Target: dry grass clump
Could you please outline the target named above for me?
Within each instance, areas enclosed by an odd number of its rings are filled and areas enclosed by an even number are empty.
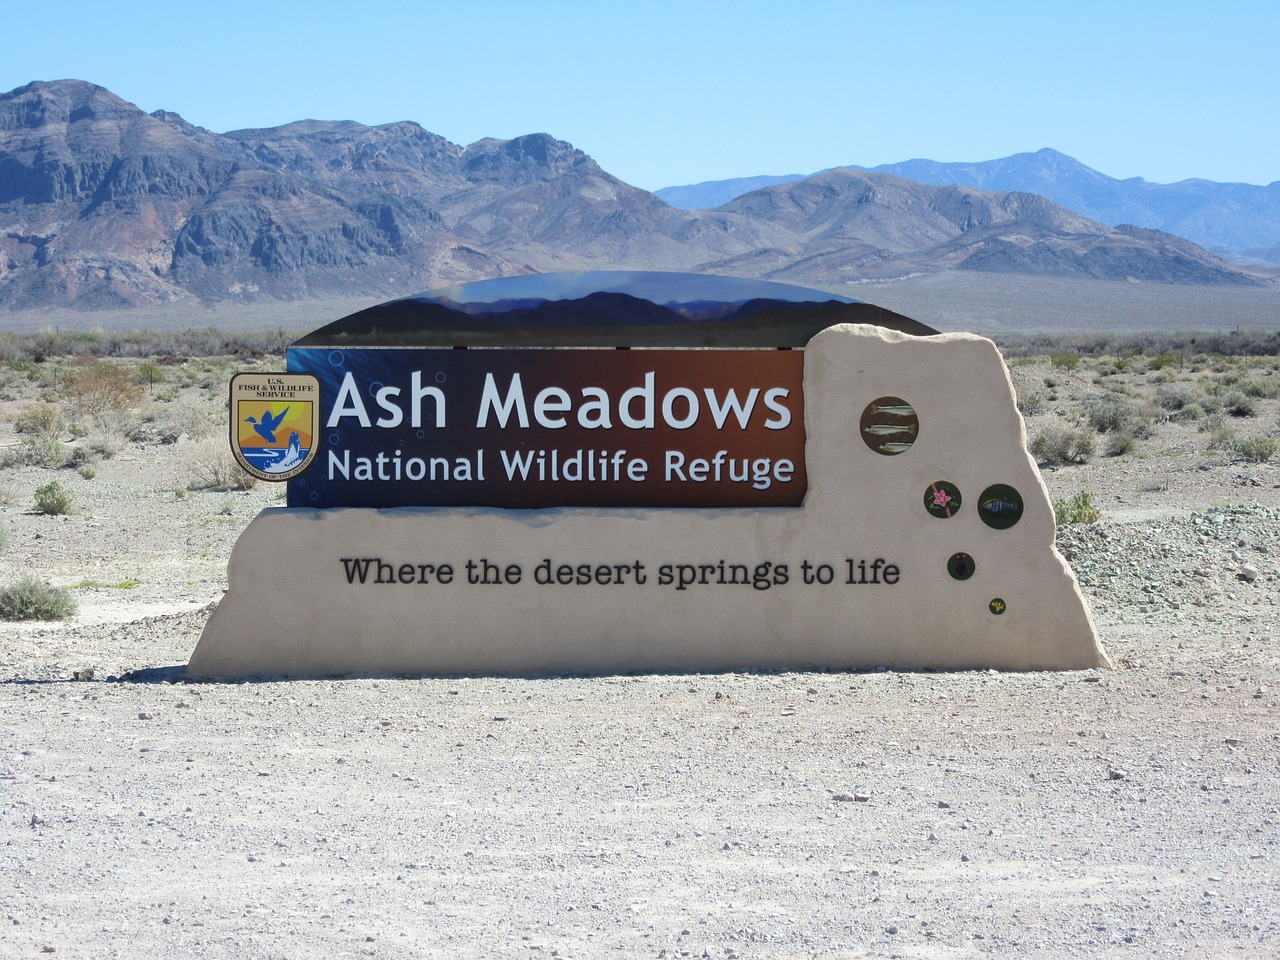
[[[258,479],[244,471],[226,444],[212,441],[201,445],[191,459],[193,482],[189,485],[193,489],[220,491],[250,490],[257,486]]]
[[[41,434],[56,435],[62,427],[62,412],[59,405],[46,402],[29,403],[18,413],[13,422],[15,432],[23,434]]]

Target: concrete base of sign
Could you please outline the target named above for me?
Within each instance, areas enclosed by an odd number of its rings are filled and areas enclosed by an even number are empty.
[[[991,341],[963,333],[918,339],[874,327],[843,325],[820,332],[804,352],[809,492],[802,508],[505,510],[492,508],[268,509],[252,522],[235,546],[229,569],[229,591],[212,616],[186,670],[194,678],[282,675],[529,675],[780,669],[1078,669],[1110,666],[1073,575],[1054,547],[1054,519],[1046,490],[1025,448],[1025,431],[1004,364]]]

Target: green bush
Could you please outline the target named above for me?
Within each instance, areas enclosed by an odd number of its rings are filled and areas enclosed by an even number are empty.
[[[1072,497],[1063,499],[1055,499],[1052,503],[1057,525],[1091,524],[1099,521],[1102,516],[1101,510],[1095,505],[1092,493],[1085,491],[1081,491]]]
[[[49,585],[32,576],[24,576],[13,585],[0,589],[0,618],[8,620],[58,620],[74,616],[77,609],[76,603],[67,590]]]
[[[56,480],[37,488],[35,495],[35,505],[38,512],[50,515],[63,515],[71,513],[73,499],[72,494],[68,491]]]
[[[1074,371],[1080,364],[1081,360],[1079,354],[1073,351],[1067,350],[1056,350],[1050,356],[1050,361],[1053,367],[1066,371]]]
[[[1258,380],[1251,380],[1240,384],[1240,390],[1249,397],[1257,399],[1273,399],[1280,395],[1280,378],[1269,378]]]
[[[1070,427],[1054,424],[1043,429],[1031,442],[1030,451],[1039,463],[1087,463],[1095,453],[1096,445],[1093,433],[1085,428]]]
[[[1236,438],[1233,444],[1235,452],[1244,457],[1255,462],[1264,462],[1270,459],[1280,448],[1280,440],[1269,436],[1258,436],[1249,438]]]
[[[135,378],[138,383],[148,386],[154,386],[164,381],[164,370],[157,364],[148,360],[140,364],[135,371]]]

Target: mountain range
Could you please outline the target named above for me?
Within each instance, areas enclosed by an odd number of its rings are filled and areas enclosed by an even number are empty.
[[[1132,226],[1107,226],[1033,193],[925,183],[884,172],[840,168],[744,194],[712,210],[682,210],[607,173],[584,152],[545,133],[458,146],[410,121],[377,126],[304,120],[274,128],[212,133],[163,110],[148,114],[98,85],[66,80],[32,83],[0,96],[0,309],[67,307],[84,310],[162,304],[404,296],[447,283],[530,272],[605,269],[689,270],[824,286],[952,269],[1172,283],[1251,284],[1263,282],[1176,235]]]
[[[1113,226],[1128,223],[1177,234],[1214,251],[1280,263],[1280,180],[1265,186],[1191,179],[1171,184],[1151,183],[1140,177],[1121,180],[1109,177],[1056,150],[1048,148],[989,161],[970,163],[946,163],[923,159],[853,169],[893,175],[932,185],[963,185],[983,190],[1036,193],[1096,221]],[[654,193],[673,206],[692,210],[718,207],[743,194],[765,187],[790,183],[806,178],[802,174],[721,180],[659,189]]]

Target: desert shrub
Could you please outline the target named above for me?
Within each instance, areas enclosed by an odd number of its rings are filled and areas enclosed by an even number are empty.
[[[1221,410],[1234,417],[1251,417],[1256,415],[1256,405],[1253,399],[1240,390],[1232,390],[1221,394],[1217,399]]]
[[[4,524],[0,524],[0,551],[3,551],[7,546],[9,538],[9,530],[8,526]]]
[[[1081,491],[1069,498],[1055,499],[1052,504],[1057,525],[1091,524],[1099,521],[1103,514],[1094,502],[1092,493],[1088,491]]]
[[[63,464],[65,455],[63,446],[52,435],[42,434],[24,436],[18,446],[8,448],[0,460],[0,466],[9,467],[32,466],[55,468]]]
[[[91,463],[85,463],[80,465],[76,468],[77,472],[83,479],[90,480],[95,479],[97,475],[97,466]]]
[[[1174,412],[1184,409],[1187,405],[1198,401],[1201,396],[1201,391],[1191,384],[1183,383],[1176,383],[1159,386],[1155,394],[1155,403],[1164,410]]]
[[[1065,371],[1073,371],[1079,366],[1081,361],[1080,356],[1077,352],[1069,350],[1056,350],[1050,356],[1050,361],[1053,367]]]
[[[1107,397],[1093,398],[1085,402],[1085,414],[1094,430],[1104,433],[1125,428],[1134,416],[1133,407],[1126,401],[1109,396]]]
[[[1052,376],[1047,376],[1043,378],[1043,383],[1045,387],[1051,390],[1056,390],[1060,384],[1058,379]]]
[[[1128,430],[1118,430],[1107,434],[1106,451],[1107,456],[1120,456],[1130,452],[1135,442],[1135,436]]]
[[[191,488],[214,491],[245,490],[253,489],[257,483],[257,478],[245,472],[227,446],[223,444],[207,444],[191,458],[193,477]]]
[[[1043,463],[1087,463],[1095,453],[1096,444],[1093,432],[1084,428],[1052,424],[1044,429],[1031,441],[1030,451],[1037,461]]]
[[[1236,438],[1233,447],[1236,453],[1255,462],[1264,462],[1270,459],[1280,448],[1280,440],[1269,436],[1259,436],[1247,438]]]
[[[1036,393],[1028,393],[1017,398],[1017,406],[1020,412],[1025,416],[1033,416],[1041,412],[1045,409],[1045,400],[1042,394]]]
[[[33,403],[24,407],[15,418],[13,423],[15,432],[25,434],[55,434],[61,429],[62,414],[59,405],[50,403]]]
[[[1202,405],[1198,403],[1189,403],[1178,411],[1173,417],[1173,419],[1188,421],[1197,420],[1202,420],[1207,417],[1207,413]]]
[[[50,515],[65,515],[72,512],[73,496],[57,481],[52,481],[37,488],[35,495],[35,506],[38,512]]]
[[[1152,435],[1158,410],[1150,405],[1124,398],[1113,393],[1107,396],[1091,398],[1084,403],[1084,411],[1091,427],[1100,433],[1127,432],[1133,437],[1144,438]]]
[[[144,411],[124,427],[124,435],[133,442],[143,444],[174,444],[184,435],[195,440],[203,439],[209,435],[212,429],[210,412],[203,406],[196,403],[153,407]]]
[[[62,390],[63,395],[69,405],[80,411],[95,415],[105,410],[126,410],[136,405],[142,398],[142,390],[133,380],[126,368],[105,360],[100,360],[84,366],[72,369],[66,375]]]
[[[1280,378],[1269,378],[1246,381],[1240,384],[1239,389],[1248,397],[1255,399],[1273,399],[1280,395]]]
[[[77,609],[76,603],[67,590],[53,587],[32,576],[24,576],[15,583],[0,589],[0,618],[8,620],[58,620],[74,616]]]
[[[1161,370],[1165,368],[1175,366],[1182,370],[1184,361],[1181,353],[1170,351],[1166,351],[1153,356],[1148,359],[1148,367],[1152,370]]]
[[[91,452],[100,459],[112,459],[119,451],[119,443],[113,436],[104,434],[93,438],[86,444]]]
[[[83,446],[74,446],[67,455],[65,463],[67,467],[76,468],[88,464],[94,463],[97,458],[93,451],[87,447]]]
[[[147,360],[138,365],[134,373],[134,378],[136,382],[145,386],[154,386],[163,382],[165,378],[163,368],[153,361]]]
[[[1206,419],[1205,425],[1202,425],[1202,429],[1210,433],[1210,440],[1206,445],[1206,449],[1212,451],[1234,451],[1237,439],[1235,431],[1223,425],[1219,422],[1217,426],[1210,426],[1215,420],[1211,417]]]

